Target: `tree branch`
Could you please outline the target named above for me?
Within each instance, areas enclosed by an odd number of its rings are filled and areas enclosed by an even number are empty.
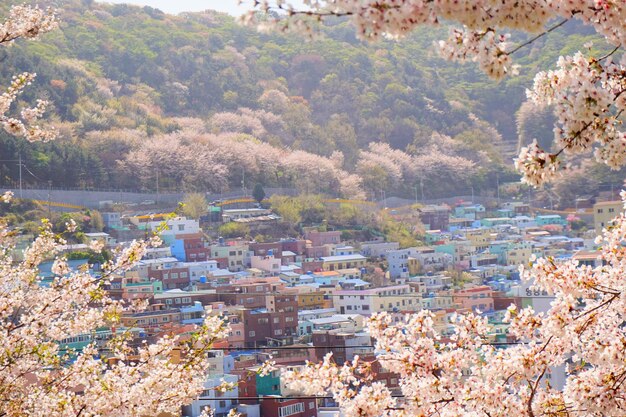
[[[511,55],[515,53],[521,49],[529,45],[544,36],[560,27],[570,20],[570,18],[567,18],[556,24],[545,31],[539,34],[527,41],[519,45],[510,51],[505,53],[507,55]]]

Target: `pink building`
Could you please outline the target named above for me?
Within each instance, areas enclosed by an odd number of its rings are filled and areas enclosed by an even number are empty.
[[[494,309],[493,291],[491,287],[484,285],[471,288],[469,288],[457,291],[453,296],[455,305],[460,309],[474,311],[478,310],[482,312],[491,311]]]
[[[311,241],[311,246],[316,247],[331,244],[335,245],[341,242],[341,231],[328,231],[324,232],[314,231],[307,231],[304,238]]]
[[[278,258],[276,258],[272,255],[268,255],[264,256],[251,256],[251,267],[256,268],[271,274],[276,275],[280,274],[281,268],[281,260]]]

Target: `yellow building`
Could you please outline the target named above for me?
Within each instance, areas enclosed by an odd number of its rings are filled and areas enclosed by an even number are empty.
[[[366,262],[366,258],[359,254],[354,254],[350,255],[345,255],[322,257],[320,258],[323,262],[323,269],[327,271],[336,271],[344,269],[361,268],[365,266]]]
[[[532,245],[529,243],[518,243],[511,248],[506,251],[506,261],[507,265],[516,265],[527,264],[533,252],[532,249]]]
[[[597,234],[601,234],[603,228],[605,228],[611,225],[613,219],[618,216],[623,209],[623,201],[605,201],[596,203],[593,207],[594,223],[595,230]]]
[[[412,276],[419,274],[421,270],[421,266],[420,261],[414,258],[410,257],[407,260],[409,274]]]
[[[487,229],[471,229],[466,231],[465,232],[465,238],[470,242],[473,247],[475,252],[479,252],[483,251],[489,247],[491,241],[493,240],[491,234],[492,234],[491,230]]]
[[[325,293],[321,291],[312,291],[314,292],[299,293],[297,297],[298,305],[298,310],[308,310],[315,309],[332,308],[332,300],[329,296],[325,300]]]

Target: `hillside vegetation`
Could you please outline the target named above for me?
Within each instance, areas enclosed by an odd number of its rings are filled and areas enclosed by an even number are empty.
[[[458,66],[439,59],[431,44],[445,35],[446,28],[419,30],[402,42],[389,41],[367,44],[356,40],[349,25],[339,20],[322,28],[323,39],[313,42],[276,33],[266,34],[238,25],[232,17],[211,11],[173,16],[152,8],[69,0],[60,8],[61,27],[38,42],[23,42],[4,50],[0,78],[3,86],[16,71],[26,70],[38,73],[37,82],[22,98],[25,102],[44,95],[52,101],[51,120],[61,134],[58,140],[48,144],[24,144],[3,133],[0,137],[0,151],[7,161],[21,156],[27,169],[23,181],[37,185],[44,177],[53,186],[154,190],[158,174],[160,188],[193,191],[223,191],[249,184],[296,187],[304,191],[361,198],[378,196],[383,189],[389,195],[414,195],[419,186],[427,198],[460,193],[473,186],[476,191],[493,189],[495,182],[518,179],[511,169],[511,158],[518,141],[516,114],[524,100],[524,88],[533,83],[529,77],[593,37],[572,23],[520,52],[521,75],[497,84],[487,79],[471,64]],[[528,108],[519,118],[523,142],[535,137],[549,144],[551,133],[549,116]],[[10,184],[18,178],[16,162],[0,162],[0,182]]]

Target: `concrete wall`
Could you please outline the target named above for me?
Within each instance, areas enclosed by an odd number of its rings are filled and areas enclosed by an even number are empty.
[[[145,201],[158,201],[160,206],[168,206],[175,205],[184,199],[184,193],[145,193],[118,191],[101,191],[49,189],[23,189],[21,192],[23,198],[63,203],[98,209],[100,201],[108,201],[140,204]],[[226,193],[218,194],[207,194],[207,200],[212,201],[240,197],[243,195],[241,190],[237,190]],[[293,195],[297,194],[295,189],[267,188],[265,190],[267,196],[275,194]],[[14,191],[15,197],[20,197],[20,191],[16,188],[12,188],[0,187],[0,192],[3,193],[8,190]]]

